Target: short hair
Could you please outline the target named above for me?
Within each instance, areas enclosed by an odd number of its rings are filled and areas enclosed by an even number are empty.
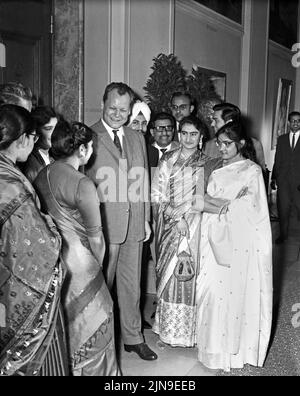
[[[221,117],[226,122],[224,123],[232,122],[236,122],[236,123],[240,122],[241,115],[241,111],[240,110],[236,105],[229,103],[219,103],[221,104],[216,104],[213,108],[214,111],[221,111],[222,113]]]
[[[83,123],[77,122],[70,123],[63,119],[58,121],[51,137],[51,153],[54,159],[57,160],[67,158],[73,155],[76,151],[82,144],[86,147],[89,142],[93,140],[94,134],[92,130],[87,126]]]
[[[172,103],[175,98],[182,97],[182,96],[188,98],[190,102],[190,105],[194,104],[193,103],[193,99],[190,93],[182,91],[177,91],[173,93],[170,100],[170,104],[172,104]]]
[[[244,158],[249,159],[257,163],[256,154],[252,139],[248,137],[241,123],[235,122],[229,122],[219,129],[216,134],[217,139],[221,134],[225,134],[229,139],[235,142],[238,151]],[[246,141],[244,146],[239,145],[241,140]]]
[[[18,82],[7,82],[9,83],[1,84],[0,87],[0,101],[1,101],[8,104],[12,104],[19,105],[20,103],[20,99],[26,100],[28,101],[32,101],[32,92],[29,88]]]
[[[5,150],[15,141],[22,135],[24,134],[28,135],[35,131],[35,122],[31,115],[29,111],[22,107],[12,104],[5,104],[0,107],[0,150]]]
[[[59,118],[57,114],[53,108],[48,106],[37,106],[31,113],[36,123],[37,133],[40,134],[41,132],[41,128],[49,122],[50,122],[51,118]]]
[[[150,128],[152,128],[152,130],[155,126],[155,122],[161,120],[169,120],[174,128],[175,128],[176,124],[175,118],[172,115],[172,114],[164,112],[160,112],[160,113],[155,114],[151,122],[151,124]]]
[[[300,116],[300,112],[296,111],[292,111],[294,112],[289,113],[288,117],[288,121],[290,122],[292,117],[296,116]]]
[[[117,91],[120,96],[127,94],[130,96],[130,106],[131,108],[134,102],[135,96],[135,95],[133,91],[127,84],[120,82],[111,82],[106,88],[103,97],[103,102],[105,103],[107,99],[110,92],[114,90],[118,90]]]

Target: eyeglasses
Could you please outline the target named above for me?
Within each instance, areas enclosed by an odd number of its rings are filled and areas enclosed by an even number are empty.
[[[28,133],[25,135],[30,136],[34,136],[34,143],[36,143],[38,141],[39,137],[36,133]]]
[[[222,147],[220,146],[224,145],[226,149],[229,148],[232,143],[234,143],[234,141],[224,141],[216,140],[216,144],[218,147]]]
[[[168,125],[166,126],[162,126],[154,127],[154,130],[157,132],[164,132],[164,131],[168,132],[172,132],[174,128],[172,125]]]
[[[187,104],[182,104],[178,106],[176,105],[171,105],[171,109],[174,111],[178,111],[178,110],[182,111],[187,110],[187,108],[190,106]]]

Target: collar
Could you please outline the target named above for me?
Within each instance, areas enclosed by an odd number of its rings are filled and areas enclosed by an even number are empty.
[[[113,141],[114,137],[114,133],[112,131],[116,129],[110,127],[102,118],[101,120],[105,128],[109,134]],[[119,128],[118,129],[118,134],[119,138],[122,137],[123,139],[124,134],[124,130],[123,126]]]
[[[157,143],[156,141],[154,144],[153,142],[153,146],[160,151],[162,149],[166,149],[166,151],[170,151],[172,146],[172,141],[168,146],[164,147],[160,147]]]

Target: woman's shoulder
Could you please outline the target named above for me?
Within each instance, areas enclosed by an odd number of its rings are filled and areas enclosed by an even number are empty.
[[[248,173],[250,175],[261,175],[262,173],[262,171],[261,166],[249,159],[246,159],[242,165],[242,171],[244,171]]]

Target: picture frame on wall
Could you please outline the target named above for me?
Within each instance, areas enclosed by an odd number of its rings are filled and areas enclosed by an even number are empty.
[[[226,100],[226,83],[227,77],[226,73],[221,72],[214,70],[201,67],[197,65],[193,65],[193,69],[197,71],[197,73],[206,75],[209,79],[210,81],[213,85],[215,92],[220,98],[224,103]]]
[[[293,82],[290,80],[285,79],[280,77],[278,85],[277,97],[275,114],[273,130],[272,137],[271,149],[273,150],[276,148],[278,137],[286,133],[287,133],[288,116],[289,112],[291,98],[292,88]]]

